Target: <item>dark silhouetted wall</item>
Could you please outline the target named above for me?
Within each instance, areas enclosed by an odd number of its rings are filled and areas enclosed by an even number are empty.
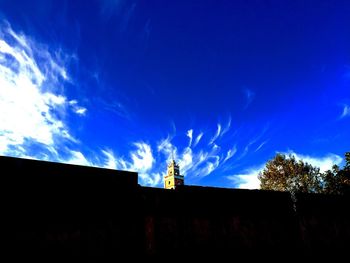
[[[350,231],[349,200],[348,196],[333,196],[305,194],[291,197],[289,193],[253,190],[228,189],[192,186],[182,186],[174,190],[170,190],[142,187],[137,184],[137,173],[54,163],[7,157],[0,157],[1,177],[4,195],[2,202],[3,231],[2,240],[8,247],[7,251],[15,254],[59,256],[66,255],[119,257],[123,255],[131,256],[168,257],[190,255],[200,256],[213,255],[246,255],[260,251],[298,255],[302,253],[316,254],[320,251],[346,251],[350,243]]]

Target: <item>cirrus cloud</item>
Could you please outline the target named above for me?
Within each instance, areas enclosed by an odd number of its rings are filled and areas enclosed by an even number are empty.
[[[0,32],[0,154],[22,157],[29,157],[57,161],[65,160],[70,163],[70,157],[73,163],[89,164],[89,162],[74,149],[66,149],[66,156],[60,156],[57,149],[65,143],[77,143],[78,141],[71,133],[65,119],[69,112],[73,112],[79,115],[85,115],[86,109],[78,105],[78,100],[69,100],[62,91],[65,83],[71,83],[67,68],[71,56],[64,55],[61,50],[50,51],[49,47],[37,42],[24,34],[15,32],[7,21],[1,23]],[[31,149],[39,147],[41,150],[34,153]]]
[[[349,117],[350,115],[350,106],[346,104],[343,105],[343,109],[342,113],[339,118],[342,119],[346,117]]]
[[[219,123],[210,130],[189,127],[186,132],[177,130],[173,123],[173,135],[151,141],[145,140],[134,141],[130,150],[123,154],[117,154],[112,149],[102,146],[102,150],[89,149],[90,155],[86,155],[83,150],[82,144],[76,134],[72,133],[73,128],[69,124],[67,120],[71,114],[81,117],[85,116],[88,111],[77,99],[68,97],[65,92],[66,84],[74,85],[74,76],[70,76],[69,67],[70,59],[76,55],[66,55],[61,49],[55,50],[46,45],[39,43],[33,38],[13,30],[9,23],[5,22],[0,28],[0,154],[5,155],[29,158],[33,158],[67,163],[134,171],[139,173],[139,182],[144,185],[155,186],[160,186],[168,163],[173,156],[180,163],[181,171],[186,177],[187,182],[192,183],[222,170],[224,163],[226,171],[237,159],[236,154],[240,152],[239,159],[248,154],[250,145],[260,143],[262,148],[261,136],[255,136],[253,141],[240,145],[232,139],[237,131],[231,132],[231,116],[226,123]],[[101,103],[108,109],[114,111],[123,116],[130,116],[130,113],[125,106],[117,101],[112,104]],[[176,143],[179,138],[186,139],[186,146]]]

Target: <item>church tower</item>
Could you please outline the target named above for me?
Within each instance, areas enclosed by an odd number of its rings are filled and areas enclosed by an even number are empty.
[[[172,160],[170,164],[168,165],[167,174],[164,178],[164,188],[167,189],[174,189],[179,185],[184,185],[184,176],[182,175],[180,175],[180,171],[179,166],[175,161],[176,160]]]

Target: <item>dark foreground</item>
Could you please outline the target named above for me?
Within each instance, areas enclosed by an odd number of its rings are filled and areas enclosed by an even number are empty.
[[[170,258],[188,256],[227,256],[231,257],[268,255],[272,257],[278,254],[285,255],[285,259],[303,254],[320,255],[326,253],[338,255],[348,253],[350,244],[349,196],[297,195],[294,202],[288,193],[251,190],[225,189],[205,187],[185,186],[173,191],[138,186],[136,173],[45,162],[6,157],[0,157],[1,177],[4,196],[2,200],[2,237],[3,249],[14,255],[58,257],[67,256],[107,256],[113,259],[138,256]]]

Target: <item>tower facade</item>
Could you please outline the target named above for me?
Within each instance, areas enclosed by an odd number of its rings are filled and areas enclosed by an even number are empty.
[[[174,189],[179,185],[184,185],[184,176],[180,174],[180,172],[179,165],[174,161],[176,160],[172,160],[167,169],[167,174],[164,178],[164,188],[167,189]]]

